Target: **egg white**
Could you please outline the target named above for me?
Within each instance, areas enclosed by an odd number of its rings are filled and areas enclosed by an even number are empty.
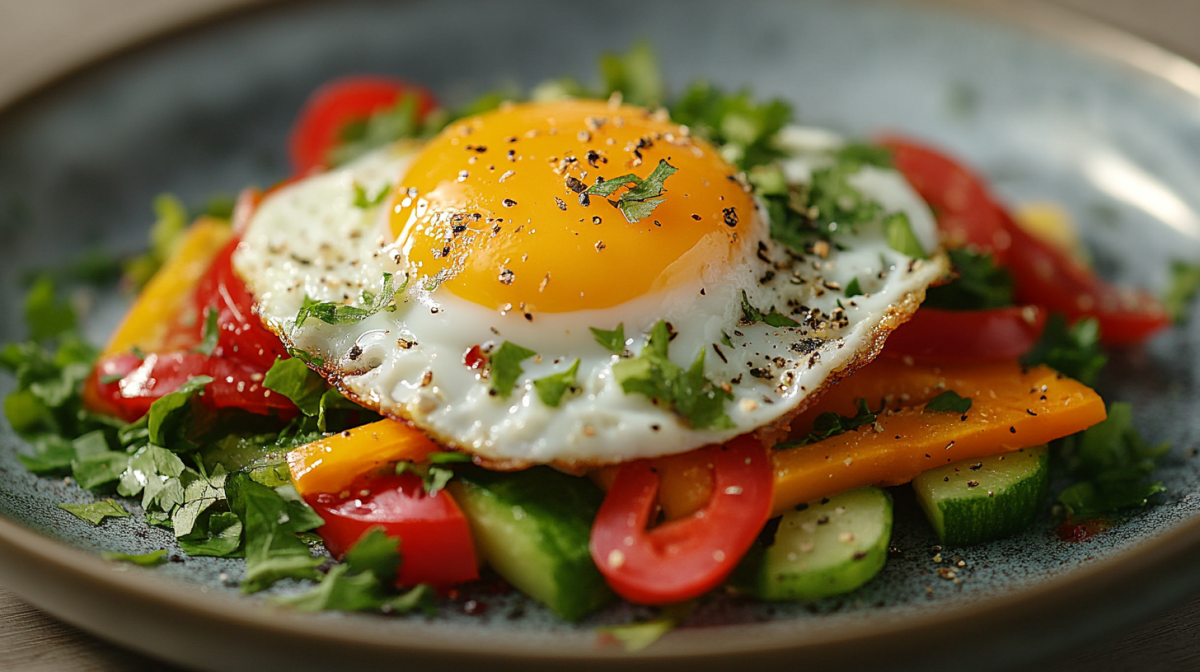
[[[358,323],[331,325],[312,319],[297,327],[295,318],[306,295],[317,301],[356,302],[364,289],[378,293],[384,272],[403,276],[406,262],[398,245],[390,240],[389,202],[365,210],[354,206],[355,183],[369,194],[399,182],[419,147],[405,143],[371,154],[348,166],[285,187],[265,199],[247,227],[233,263],[254,294],[263,322],[289,345],[324,359],[323,373],[352,398],[387,415],[409,420],[445,445],[477,454],[494,465],[544,463],[580,467],[679,453],[780,424],[805,407],[832,377],[875,356],[888,332],[916,308],[928,286],[947,272],[944,256],[916,260],[889,248],[879,226],[867,226],[838,240],[848,249],[796,259],[769,238],[763,207],[747,231],[749,256],[732,266],[707,268],[701,281],[657,292],[612,308],[526,317],[515,311],[504,315],[442,291],[413,286],[397,298],[395,312],[380,312]],[[629,351],[638,353],[650,328],[662,318],[679,334],[670,344],[670,359],[686,369],[702,349],[706,354],[706,373],[713,381],[732,381],[733,400],[724,407],[735,428],[721,431],[694,429],[673,412],[639,394],[626,394],[612,377],[612,365],[620,358],[599,346],[589,328],[612,329],[623,323]],[[893,170],[865,168],[852,178],[853,185],[891,211],[907,212],[916,237],[929,252],[936,248],[936,229],[931,212],[901,176]],[[496,346],[507,340],[540,353],[522,364],[524,371],[510,397],[491,396],[483,371],[464,366],[463,354],[474,346]],[[780,139],[792,156],[784,165],[789,181],[804,182],[842,140],[832,135],[792,127]],[[797,329],[740,324],[742,291],[759,309],[789,313],[789,299],[821,315]],[[532,388],[532,380],[565,370],[578,357],[577,394],[568,395],[556,409],[544,405]],[[847,299],[841,289],[856,277],[866,294]],[[831,325],[830,315],[845,318]]]

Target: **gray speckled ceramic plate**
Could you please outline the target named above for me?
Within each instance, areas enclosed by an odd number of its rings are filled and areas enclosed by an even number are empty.
[[[802,121],[856,134],[892,129],[932,140],[979,167],[1009,202],[1054,199],[1077,216],[1100,271],[1120,281],[1161,288],[1170,260],[1200,257],[1200,70],[1142,43],[1031,5],[1015,13],[1034,29],[983,12],[937,6],[822,0],[560,3],[546,1],[356,2],[284,4],[226,20],[147,46],[84,71],[0,114],[0,315],[19,315],[19,275],[95,244],[134,250],[144,239],[152,196],[169,190],[192,202],[285,177],[283,142],[292,115],[315,85],[343,73],[385,72],[426,83],[451,104],[499,84],[527,85],[565,72],[590,79],[597,53],[652,36],[674,86],[698,77],[793,100]],[[1157,505],[1131,514],[1118,528],[1080,545],[1058,541],[1050,512],[1020,538],[942,554],[965,560],[958,584],[938,579],[930,548],[935,539],[903,488],[897,489],[896,553],[878,578],[854,594],[809,605],[768,605],[718,598],[705,602],[683,627],[637,656],[599,645],[591,627],[625,621],[638,610],[617,606],[578,626],[561,624],[520,596],[480,585],[432,619],[330,614],[305,616],[278,611],[238,594],[239,561],[197,557],[149,571],[110,566],[84,551],[174,548],[170,535],[142,525],[140,512],[94,529],[53,505],[92,498],[71,485],[28,475],[14,457],[26,447],[5,426],[0,434],[0,581],[35,604],[100,635],[192,667],[220,669],[437,666],[628,668],[668,665],[693,668],[793,664],[949,668],[969,659],[974,670],[1020,663],[1141,617],[1200,587],[1200,570],[1188,560],[1200,546],[1200,464],[1194,456],[1198,325],[1171,330],[1140,351],[1117,354],[1101,386],[1106,399],[1133,401],[1138,422],[1150,441],[1169,440],[1176,446],[1160,473],[1170,492]],[[100,296],[87,330],[101,340],[121,310],[120,298]],[[21,337],[17,324],[0,321],[0,342]],[[487,607],[466,615],[466,596]]]

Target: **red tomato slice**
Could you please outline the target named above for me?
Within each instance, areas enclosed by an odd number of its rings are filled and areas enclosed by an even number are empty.
[[[596,517],[591,536],[591,555],[611,587],[624,598],[642,604],[669,604],[697,597],[721,584],[748,550],[770,515],[773,497],[773,469],[765,449],[753,437],[742,436],[723,446],[710,448],[715,486],[709,504],[690,516],[646,530],[656,504],[660,480],[646,459],[622,465]]]
[[[355,482],[346,494],[318,494],[306,496],[306,501],[326,522],[318,530],[332,555],[339,559],[372,527],[381,526],[388,535],[400,538],[402,558],[397,585],[408,586],[425,583],[446,587],[478,579],[478,566],[468,524],[458,505],[446,490],[428,496],[420,478],[412,474],[367,477]]]
[[[1012,240],[1012,250],[1005,262],[1014,275],[1016,300],[1022,302],[1036,302],[1052,312],[1063,312],[1071,321],[1086,317],[1096,317],[1099,323],[1101,341],[1109,345],[1135,345],[1170,325],[1172,321],[1162,303],[1148,292],[1115,286],[1106,282],[1078,263],[1067,254],[1030,234],[1020,227],[1003,208],[997,206],[997,211]]]
[[[417,113],[422,117],[436,106],[432,96],[425,88],[396,79],[378,76],[352,76],[332,81],[317,89],[309,98],[292,128],[289,140],[289,151],[294,171],[299,174],[327,168],[328,153],[337,144],[340,130],[349,122],[366,119],[373,112],[393,106],[404,94],[413,93],[418,96]]]
[[[1036,306],[1014,307],[974,311],[955,311],[926,308],[919,309],[910,321],[894,331],[888,338],[883,354],[894,357],[909,357],[921,363],[1011,360],[1022,356],[1034,346],[1042,334],[1048,314]]]
[[[201,281],[197,289],[195,301],[199,317],[197,321],[202,323],[207,310],[215,308],[218,312],[218,343],[213,353],[214,357],[230,359],[263,373],[270,369],[276,358],[287,358],[286,349],[277,337],[264,327],[254,311],[253,297],[241,278],[237,276],[232,267],[232,256],[241,240],[234,238],[216,257],[210,270]]]
[[[983,250],[991,250],[998,263],[1002,263],[1011,242],[995,210],[992,199],[982,180],[957,162],[926,146],[897,136],[884,136],[879,143],[892,150],[895,167],[936,213],[939,228],[951,247],[970,245]]]
[[[94,368],[85,390],[89,397],[89,408],[108,411],[128,422],[134,421],[146,414],[154,401],[175,390],[194,376],[208,375],[209,358],[199,353],[180,353],[148,354],[143,361],[133,354],[125,353],[101,360]]]

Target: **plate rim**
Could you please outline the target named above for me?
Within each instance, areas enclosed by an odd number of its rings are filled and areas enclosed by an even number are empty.
[[[252,629],[257,632],[342,650],[348,645],[385,655],[420,653],[440,659],[530,661],[545,663],[691,661],[707,668],[731,656],[774,655],[802,650],[835,660],[857,644],[890,642],[907,650],[922,642],[943,640],[944,628],[953,627],[957,638],[967,629],[983,634],[1016,616],[1054,613],[1047,605],[1104,603],[1120,591],[1139,590],[1151,575],[1186,574],[1190,552],[1200,547],[1200,513],[1138,545],[1011,594],[998,595],[904,618],[872,619],[780,634],[763,633],[764,624],[724,625],[721,638],[708,637],[703,629],[675,631],[648,650],[630,654],[613,647],[580,647],[578,640],[484,629],[472,650],[464,649],[460,633],[447,633],[425,621],[399,622],[356,613],[341,619],[326,619],[256,604],[232,596],[207,594],[190,585],[140,569],[116,567],[97,556],[26,527],[0,514],[0,583],[22,599],[78,627],[144,653],[195,666],[200,661],[176,656],[171,650],[117,630],[100,628],[9,578],[31,576],[50,567],[77,582],[89,582],[108,591],[136,597],[140,604]],[[937,8],[975,17],[989,16],[1026,31],[1041,34],[1140,73],[1142,77],[1166,83],[1200,103],[1200,65],[1159,45],[1079,12],[1038,0],[901,0],[905,5]],[[102,64],[208,27],[304,3],[279,0],[248,0],[243,4],[131,38],[102,54],[85,58],[58,73],[49,75],[0,106],[0,123],[10,114]],[[1160,598],[1156,609],[1185,600],[1190,591],[1176,590],[1172,596]],[[1109,599],[1094,599],[1100,592],[1110,595]],[[1190,587],[1200,587],[1199,576]]]

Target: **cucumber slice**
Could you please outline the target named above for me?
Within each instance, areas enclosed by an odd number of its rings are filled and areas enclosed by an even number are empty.
[[[944,544],[951,546],[966,546],[1013,535],[1025,529],[1032,523],[1045,499],[1049,483],[1047,446],[1043,445],[975,460],[967,460],[943,466],[923,473],[912,481],[915,493],[931,524]]]
[[[545,605],[564,620],[574,621],[609,603],[615,596],[592,561],[589,546],[592,525],[604,495],[589,479],[572,477],[544,467],[509,473],[493,472],[468,466],[455,469],[456,477],[448,486],[470,523],[477,553],[502,577],[522,592]]]
[[[892,527],[892,498],[887,492],[875,487],[865,487],[811,503],[801,510],[790,511],[780,518],[773,543],[766,547],[757,547],[744,559],[734,577],[733,584],[765,600],[812,600],[853,591],[873,578],[886,562]]]

